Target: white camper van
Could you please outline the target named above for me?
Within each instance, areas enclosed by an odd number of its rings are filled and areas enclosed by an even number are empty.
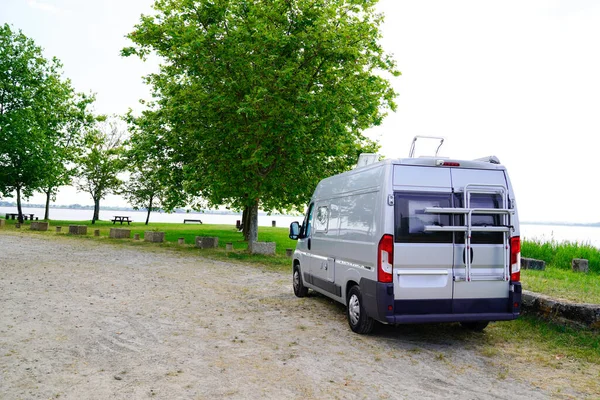
[[[409,158],[379,161],[371,155],[361,159],[356,169],[321,180],[310,201],[303,223],[293,222],[290,227],[290,238],[299,240],[293,258],[293,286],[296,296],[303,297],[312,289],[346,305],[349,325],[355,333],[369,333],[377,321],[387,324],[439,322],[460,322],[469,329],[482,330],[492,321],[516,319],[519,315],[521,303],[519,226],[514,193],[506,170],[495,157],[473,160],[460,160],[437,157],[412,158],[414,147]]]

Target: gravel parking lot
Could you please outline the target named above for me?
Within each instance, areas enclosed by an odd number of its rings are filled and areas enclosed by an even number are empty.
[[[0,399],[212,399],[216,398],[307,399],[481,399],[548,398],[548,393],[512,373],[508,363],[495,362],[482,353],[486,335],[463,331],[458,325],[419,327],[380,327],[374,335],[364,336],[353,334],[347,325],[344,308],[318,295],[298,300],[292,293],[291,274],[272,273],[258,267],[207,260],[196,253],[188,254],[150,246],[120,246],[101,240],[87,240],[20,233],[1,233],[0,242]]]

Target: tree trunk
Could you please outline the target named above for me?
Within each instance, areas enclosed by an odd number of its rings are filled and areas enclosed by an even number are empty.
[[[18,219],[19,223],[23,223],[23,218],[21,202],[21,192],[20,187],[18,187],[16,188],[17,198],[17,205]]]
[[[253,205],[249,207],[248,214],[248,247],[251,253],[252,251],[253,243],[258,240],[258,200],[253,204]]]
[[[100,198],[95,198],[94,201],[94,211],[92,221],[92,222],[90,223],[95,224],[96,221],[99,220],[99,214],[100,202]]]
[[[245,242],[246,241],[248,241],[249,235],[249,222],[248,218],[249,212],[248,213],[249,207],[245,206],[243,210],[242,217],[242,225],[243,229],[242,230]]]
[[[51,192],[52,190],[50,188],[45,191],[46,196],[46,200],[44,218],[45,220],[49,220],[49,208],[51,196]]]
[[[150,199],[148,209],[147,216],[146,220],[145,225],[148,225],[149,221],[150,214],[152,209],[153,201],[153,196],[151,196]]]

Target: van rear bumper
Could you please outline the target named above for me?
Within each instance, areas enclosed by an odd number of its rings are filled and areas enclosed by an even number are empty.
[[[521,309],[521,284],[517,282],[511,283],[511,289],[506,298],[463,299],[445,299],[395,300],[393,284],[383,283],[362,279],[360,285],[363,292],[363,306],[370,317],[384,323],[395,324],[450,322],[497,321],[515,320],[519,317]]]
[[[415,315],[393,315],[385,317],[386,322],[390,324],[409,324],[426,323],[449,322],[463,322],[486,321],[500,321],[513,320],[519,317],[519,313],[476,313],[472,314],[437,314]]]

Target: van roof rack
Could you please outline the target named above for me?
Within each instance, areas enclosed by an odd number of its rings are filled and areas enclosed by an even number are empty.
[[[487,162],[493,164],[500,164],[500,159],[499,161],[498,157],[491,155],[493,156],[488,156],[475,159],[472,161],[478,161]]]
[[[409,154],[409,158],[414,158],[415,148],[416,141],[419,139],[432,139],[439,140],[440,142],[436,150],[434,157],[437,157],[440,148],[444,142],[445,139],[443,137],[429,136],[424,136],[418,135],[413,138]]]

